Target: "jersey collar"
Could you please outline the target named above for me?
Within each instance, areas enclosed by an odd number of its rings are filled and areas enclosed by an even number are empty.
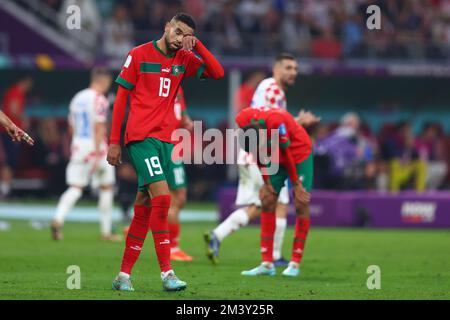
[[[158,46],[156,40],[153,40],[152,42],[154,47],[163,55],[167,58],[172,58],[174,55],[174,53],[170,54],[170,55],[163,52]]]

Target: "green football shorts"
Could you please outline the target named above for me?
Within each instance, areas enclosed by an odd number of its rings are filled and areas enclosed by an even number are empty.
[[[185,174],[183,164],[175,163],[171,160],[172,151],[174,146],[171,143],[165,142],[155,138],[147,138],[141,141],[134,141],[127,144],[127,149],[133,166],[137,174],[138,180],[138,191],[146,191],[149,184],[159,181],[166,180],[171,189],[182,188],[180,187],[186,186]]]
[[[302,186],[309,192],[311,191],[313,182],[313,152],[311,152],[307,159],[300,163],[296,164],[297,173],[302,183]],[[285,179],[289,178],[287,170],[282,166],[280,166],[277,174],[275,174],[270,176],[270,182],[277,194],[279,194],[281,189],[285,184]]]
[[[173,190],[179,189],[188,187],[187,186],[187,182],[185,170],[183,162],[180,160],[176,161],[171,161],[167,175],[167,181],[170,189]]]

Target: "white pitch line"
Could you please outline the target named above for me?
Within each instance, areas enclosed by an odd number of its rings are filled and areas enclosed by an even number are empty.
[[[0,218],[5,219],[46,220],[51,220],[55,213],[55,206],[45,205],[31,205],[9,204],[0,204]],[[99,213],[96,207],[74,207],[66,217],[66,221],[93,222],[99,221]],[[182,210],[180,214],[180,219],[183,222],[198,221],[218,221],[218,214],[213,211]],[[117,208],[113,209],[112,217],[113,221],[120,221],[122,217],[120,210]]]

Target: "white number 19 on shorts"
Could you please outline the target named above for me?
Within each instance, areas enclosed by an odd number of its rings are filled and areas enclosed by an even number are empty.
[[[146,158],[145,161],[146,164],[150,174],[150,176],[158,175],[163,173],[163,171],[161,167],[159,159],[157,156],[154,156],[150,158]]]

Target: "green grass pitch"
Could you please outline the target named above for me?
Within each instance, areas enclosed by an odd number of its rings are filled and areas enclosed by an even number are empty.
[[[133,273],[133,282],[136,292],[132,293],[115,292],[111,290],[111,283],[118,270],[125,243],[107,243],[99,241],[98,224],[68,222],[65,227],[65,240],[57,243],[51,240],[49,230],[34,230],[27,221],[11,221],[12,230],[0,232],[0,299],[224,299],[450,299],[450,232],[446,230],[433,231],[425,230],[383,230],[312,228],[308,239],[300,278],[284,279],[279,268],[276,277],[251,278],[240,276],[241,271],[255,266],[259,263],[258,242],[259,229],[253,226],[245,228],[226,239],[221,248],[221,263],[216,266],[211,265],[204,255],[203,231],[213,227],[213,223],[197,222],[184,223],[182,227],[182,247],[196,258],[192,263],[174,262],[173,266],[178,276],[189,283],[186,291],[171,293],[163,292],[151,236],[147,240]],[[69,275],[65,271],[69,265],[78,265],[81,270],[81,290],[67,290],[66,282]],[[378,265],[381,269],[381,290],[369,290],[366,285],[368,265]],[[284,256],[289,257],[293,228],[289,228],[285,238]]]

